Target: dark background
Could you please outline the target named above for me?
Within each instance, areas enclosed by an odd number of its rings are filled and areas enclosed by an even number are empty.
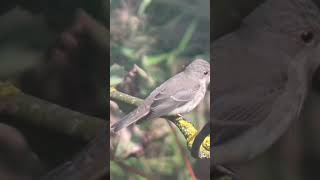
[[[73,110],[96,117],[105,119],[107,114],[107,70],[109,58],[108,48],[104,43],[109,41],[107,36],[97,38],[99,29],[91,24],[96,24],[107,28],[109,24],[109,1],[103,0],[86,1],[82,0],[60,0],[54,1],[48,0],[40,1],[36,0],[18,1],[0,1],[0,80],[10,82],[26,93]],[[52,130],[22,122],[18,119],[0,113],[0,179],[15,180],[34,179],[46,173],[71,158],[83,149],[87,143],[83,140],[58,133]]]

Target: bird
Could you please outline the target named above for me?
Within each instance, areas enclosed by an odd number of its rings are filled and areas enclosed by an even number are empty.
[[[320,63],[320,12],[317,6],[310,0],[267,0],[244,18],[238,29],[223,36],[212,42],[210,59],[214,68],[212,88],[213,95],[210,103],[211,109],[211,127],[213,138],[212,164],[218,166],[230,166],[251,160],[266,150],[280,138],[290,126],[291,122],[298,119],[309,89],[313,75]]]
[[[183,71],[175,75],[163,83],[158,87],[152,91],[148,97],[134,110],[122,118],[111,126],[111,131],[115,133],[124,128],[140,120],[141,119],[145,120],[149,120],[165,116],[180,115],[185,114],[190,112],[199,104],[206,94],[207,88],[210,82],[210,63],[202,59],[196,59],[189,64]]]

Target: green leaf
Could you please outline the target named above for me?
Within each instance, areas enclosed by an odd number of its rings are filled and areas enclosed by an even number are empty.
[[[143,62],[143,66],[147,68],[151,66],[157,65],[158,64],[164,61],[168,58],[168,54],[166,53],[167,54],[163,54],[148,56],[144,56],[142,60]]]
[[[134,49],[123,47],[121,49],[121,53],[128,58],[132,60],[138,59],[137,58],[137,57]]]

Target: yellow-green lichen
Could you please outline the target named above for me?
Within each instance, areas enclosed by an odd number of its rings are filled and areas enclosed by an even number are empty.
[[[174,122],[176,125],[178,127],[185,137],[187,141],[187,145],[189,149],[191,149],[195,138],[198,134],[198,131],[194,128],[193,124],[185,120],[181,117],[179,117]],[[210,136],[207,136],[204,140],[200,147],[199,154],[199,158],[210,158]]]
[[[210,158],[210,136],[207,136],[202,143],[200,147],[199,154],[199,158]]]
[[[8,82],[0,82],[0,96],[2,97],[9,96],[13,96],[19,94],[21,91],[12,84]]]
[[[110,96],[113,92],[114,93],[118,90],[114,87],[110,87]]]

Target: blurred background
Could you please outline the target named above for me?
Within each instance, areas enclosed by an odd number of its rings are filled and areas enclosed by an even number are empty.
[[[320,161],[320,148],[319,144],[320,134],[320,120],[319,122],[320,113],[319,109],[320,105],[320,92],[319,85],[320,76],[319,71],[315,75],[311,90],[303,109],[300,119],[294,122],[283,136],[270,148],[265,152],[250,162],[234,167],[235,172],[240,175],[240,179],[251,180],[300,180],[319,179],[320,176],[318,168]],[[240,24],[242,19],[255,9],[258,5],[266,0],[216,0],[212,2],[211,11],[212,23],[210,24],[211,30],[212,43],[218,38],[237,29]],[[320,0],[314,0],[312,1],[320,7]]]
[[[107,77],[109,56],[107,51],[109,42],[108,36],[109,16],[109,2],[105,0],[98,0],[88,1],[82,0],[56,1],[46,0],[18,1],[0,1],[0,80],[11,82],[24,92],[31,95],[79,112],[104,119],[107,117],[107,104],[106,100],[107,94]],[[17,118],[0,113],[0,179],[7,180],[15,180],[36,179],[64,162],[69,160],[88,143],[82,139],[68,136],[55,131],[27,123]]]
[[[194,1],[190,0],[122,0],[118,1],[110,0],[110,47],[111,51],[110,68],[110,86],[115,87],[120,91],[144,99],[155,87],[180,71],[193,60],[198,57],[209,60],[210,54],[209,50],[210,44],[210,11],[209,0]],[[209,161],[197,161],[191,157],[186,145],[186,141],[178,130],[173,131],[164,119],[158,119],[150,122],[144,122],[121,131],[119,135],[112,137],[110,147],[111,151],[110,174],[111,179],[158,179],[193,179],[190,173],[194,172],[196,177],[200,179],[209,179]],[[209,103],[210,99],[209,93],[202,104],[187,117],[199,131],[209,119]],[[132,110],[133,106],[110,100],[110,120],[112,124],[125,114]],[[188,168],[189,162],[193,168]]]

